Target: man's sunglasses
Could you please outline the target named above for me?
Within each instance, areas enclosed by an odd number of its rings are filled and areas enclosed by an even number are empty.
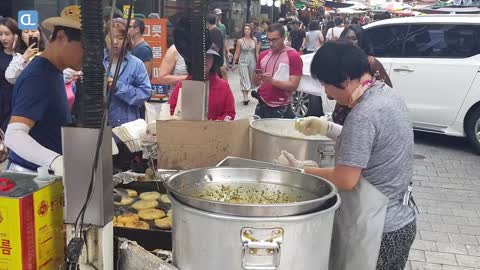
[[[271,42],[272,43],[277,41],[281,39],[283,37],[278,37],[280,38],[272,38],[274,39],[267,38],[268,42]]]

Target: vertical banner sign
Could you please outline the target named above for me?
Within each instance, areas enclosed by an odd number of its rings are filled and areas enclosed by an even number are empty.
[[[151,48],[153,53],[152,70],[151,82],[153,90],[153,98],[164,98],[167,94],[167,87],[159,83],[159,70],[164,56],[167,50],[167,21],[166,17],[161,19],[145,19],[145,29],[144,38]]]
[[[128,19],[128,15],[130,10],[130,5],[123,5],[123,17],[124,19]],[[132,10],[132,18],[134,14],[134,10]]]

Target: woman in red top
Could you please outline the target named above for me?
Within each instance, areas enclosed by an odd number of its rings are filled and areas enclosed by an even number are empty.
[[[206,71],[210,73],[208,77],[209,83],[208,120],[234,120],[236,115],[234,98],[228,82],[222,79],[217,75],[221,65],[217,59],[221,59],[216,46],[214,44],[206,53]],[[178,82],[169,99],[170,109],[170,114],[173,115],[177,104],[178,96],[179,92],[182,87],[182,82]],[[187,79],[187,80],[191,79],[190,74]],[[187,66],[190,64],[186,61]]]

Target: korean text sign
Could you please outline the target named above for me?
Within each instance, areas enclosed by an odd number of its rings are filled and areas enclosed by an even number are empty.
[[[152,68],[152,76],[151,80],[152,86],[156,85],[160,85],[159,80],[159,69],[165,54],[167,50],[167,19],[163,18],[161,19],[144,19],[145,27],[144,38],[151,48],[153,53]]]

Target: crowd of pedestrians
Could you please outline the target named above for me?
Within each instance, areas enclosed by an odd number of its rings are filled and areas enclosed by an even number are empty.
[[[375,58],[368,37],[360,25],[370,18],[352,18],[346,23],[343,17],[310,20],[307,27],[302,21],[256,22],[245,24],[240,38],[236,40],[234,52],[229,52],[227,27],[222,23],[223,11],[217,8],[208,15],[205,33],[205,77],[208,81],[208,120],[229,121],[236,119],[235,100],[227,78],[227,70],[230,65],[239,73],[244,106],[249,106],[250,94],[259,101],[254,113],[261,118],[294,118],[292,98],[297,90],[303,73],[302,54],[314,54],[311,69],[312,77],[322,83],[328,97],[337,101],[332,123],[325,118],[309,117],[296,122],[295,128],[306,135],[324,135],[336,141],[336,166],[332,168],[305,167],[289,153],[285,156],[289,166],[302,167],[305,172],[328,179],[341,191],[355,192],[355,187],[366,185],[379,191],[387,202],[384,224],[375,231],[381,238],[376,269],[403,269],[416,234],[415,212],[404,196],[411,187],[413,172],[413,133],[406,106],[398,94],[391,90],[392,83],[381,63]],[[21,32],[13,18],[0,18],[0,163],[7,158],[5,144],[9,150],[8,170],[20,172],[35,172],[38,167],[45,167],[57,175],[63,175],[63,164],[61,128],[72,123],[71,109],[75,98],[76,82],[82,79],[82,67],[85,45],[82,40],[82,26],[79,6],[69,6],[63,10],[61,16],[44,20],[41,28]],[[145,117],[144,105],[152,95],[151,77],[153,56],[152,49],[144,39],[145,23],[141,18],[133,18],[129,26],[126,19],[118,17],[105,22],[104,36],[105,48],[103,62],[110,99],[108,123],[113,128]],[[191,18],[183,17],[175,24],[173,45],[168,49],[159,72],[161,82],[172,87],[169,102],[171,115],[175,115],[181,105],[180,99],[184,82],[192,78],[193,62],[191,48],[193,41]],[[352,201],[346,193],[342,193],[342,205]],[[128,151],[118,139],[114,138],[121,151]],[[369,233],[369,227],[358,226],[361,233]],[[114,85],[115,70],[121,71]],[[149,14],[150,18],[158,18],[158,14]],[[48,40],[42,30],[48,30]]]
[[[47,19],[38,29],[21,31],[13,18],[0,18],[0,126],[10,151],[9,169],[34,171],[40,166],[49,167],[53,172],[62,171],[61,132],[61,127],[70,124],[72,120],[70,112],[77,92],[77,81],[83,79],[81,70],[84,46],[81,41],[80,11],[78,6],[70,6],[63,11],[60,17]],[[268,21],[246,23],[240,36],[234,43],[234,49],[230,52],[227,28],[222,22],[223,11],[215,7],[207,17],[207,37],[209,46],[206,50],[206,77],[209,82],[209,120],[234,120],[236,115],[233,94],[227,78],[228,67],[240,74],[240,89],[245,107],[249,105],[251,96],[259,100],[254,113],[263,118],[295,118],[291,104],[293,96],[298,87],[303,71],[302,54],[313,54],[328,42],[349,42],[362,49],[369,57],[370,74],[392,86],[382,64],[372,55],[370,44],[362,28],[355,23],[365,22],[367,18],[349,20],[349,25],[345,25],[343,17],[312,19],[307,26],[300,20],[281,20],[275,24]],[[107,86],[112,93],[109,111],[109,125],[114,127],[145,117],[145,105],[152,93],[151,83],[153,54],[152,49],[143,37],[146,28],[143,19],[136,17],[128,24],[118,13],[111,22],[105,21],[105,40],[104,67],[112,66]],[[186,48],[192,43],[187,20],[176,22],[174,30],[174,42],[165,53],[159,72],[159,81],[170,88],[170,109],[172,116],[177,107],[183,81],[191,78],[192,60],[185,56]],[[338,104],[333,116],[336,122],[342,124],[349,109]],[[113,73],[117,68],[117,63],[121,63],[119,79],[113,87]],[[122,52],[123,39],[127,39],[126,53]],[[158,14],[150,14],[149,18],[158,18]]]
[[[72,123],[71,111],[75,98],[78,80],[82,79],[82,65],[85,46],[82,39],[80,7],[70,6],[64,9],[59,17],[48,18],[40,24],[43,26],[33,30],[19,30],[17,20],[10,18],[0,18],[0,120],[1,130],[0,147],[2,151],[2,163],[6,157],[6,145],[8,149],[8,170],[27,172],[36,171],[38,167],[47,167],[52,173],[63,175],[63,161],[61,139],[61,128]],[[140,18],[133,18],[129,28],[124,19],[120,18],[121,14],[117,14],[112,22],[105,21],[105,49],[103,62],[106,72],[108,65],[112,66],[109,76],[107,89],[112,92],[109,110],[109,126],[115,127],[144,117],[144,103],[149,100],[152,93],[151,79],[153,54],[151,47],[144,41],[145,22]],[[112,85],[114,72],[121,61],[120,74],[115,86]],[[126,52],[122,54],[122,43],[126,39]],[[123,61],[118,60],[123,55]]]

